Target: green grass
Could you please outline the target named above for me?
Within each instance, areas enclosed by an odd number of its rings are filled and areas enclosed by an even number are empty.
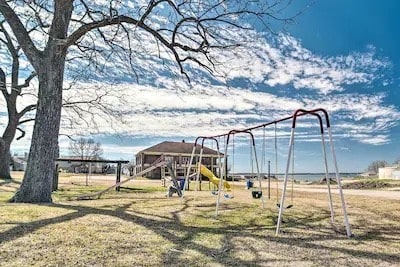
[[[274,200],[266,200],[266,209],[260,209],[260,200],[250,199],[248,191],[235,189],[234,198],[222,202],[220,215],[215,219],[215,199],[208,191],[188,192],[187,198],[182,202],[177,197],[165,198],[165,189],[144,181],[139,181],[128,185],[136,190],[112,191],[99,200],[76,201],[74,197],[106,188],[106,184],[96,184],[88,187],[65,182],[53,196],[54,203],[49,205],[11,204],[4,202],[19,185],[9,184],[0,186],[0,266],[224,266],[394,266],[400,262],[400,202],[354,196],[347,197],[350,220],[355,237],[350,240],[330,226],[326,195],[296,192],[294,196],[294,207],[286,211],[282,232],[279,236],[274,235],[277,210]],[[337,214],[335,228],[341,233],[343,229],[339,201],[335,195],[335,210]]]

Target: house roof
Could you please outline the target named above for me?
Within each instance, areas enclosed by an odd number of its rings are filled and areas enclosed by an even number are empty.
[[[400,170],[400,164],[395,164],[391,166],[380,167],[379,169],[391,169]]]
[[[191,154],[193,149],[194,143],[178,142],[165,141],[163,142],[138,152],[138,154],[143,153],[174,153],[187,154]],[[204,146],[203,149],[203,154],[210,155],[218,155],[217,151]],[[197,148],[196,150],[198,154],[201,148],[201,145],[197,144]],[[220,153],[220,155],[225,155],[222,153]]]

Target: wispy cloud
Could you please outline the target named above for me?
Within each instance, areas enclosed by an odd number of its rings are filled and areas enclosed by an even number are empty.
[[[138,45],[138,51],[133,63],[137,66],[140,84],[132,83],[135,79],[130,71],[126,60],[117,57],[111,62],[105,57],[101,58],[103,66],[86,65],[82,74],[83,61],[70,64],[67,72],[71,77],[77,74],[91,82],[78,82],[63,95],[71,101],[91,100],[96,93],[103,92],[107,93],[102,100],[105,108],[93,109],[84,104],[79,106],[80,115],[68,108],[63,110],[62,133],[75,135],[102,134],[117,134],[135,136],[149,136],[168,137],[208,135],[225,132],[234,128],[242,128],[289,115],[296,109],[322,107],[327,109],[333,116],[335,133],[338,138],[349,138],[365,144],[385,144],[390,142],[390,130],[399,123],[400,113],[396,107],[384,104],[386,95],[382,94],[374,95],[364,93],[356,94],[346,93],[346,86],[354,84],[370,84],[381,76],[380,72],[391,65],[387,59],[377,57],[373,46],[368,47],[366,51],[328,57],[315,54],[303,46],[300,41],[289,35],[266,36],[255,31],[244,34],[239,31],[231,33],[232,37],[245,38],[245,45],[231,51],[219,51],[213,55],[221,65],[216,66],[219,76],[218,80],[211,78],[196,66],[191,66],[188,70],[193,78],[191,85],[178,74],[178,69],[166,52],[155,47],[150,36],[144,34]],[[302,90],[300,95],[278,93],[274,87],[280,85]],[[246,79],[254,89],[257,85],[265,91],[252,90],[234,83],[238,79]],[[307,121],[299,126],[300,133],[307,133],[313,125]],[[278,136],[285,138],[289,123],[279,128]],[[305,141],[318,140],[300,134],[299,138]],[[266,135],[271,136],[275,134],[268,128]],[[74,56],[77,51],[71,50],[69,56]],[[27,137],[32,133],[27,126]],[[223,83],[228,81],[229,88]],[[91,71],[97,74],[90,76]],[[151,53],[158,50],[159,54]]]
[[[99,113],[85,119],[90,123],[83,129],[67,129],[77,134],[94,133],[115,134],[145,136],[165,136],[163,137],[210,135],[225,132],[231,129],[238,129],[265,122],[289,115],[296,109],[301,108],[312,109],[318,107],[326,108],[331,114],[335,133],[340,138],[350,138],[362,143],[375,144],[383,144],[390,141],[389,134],[390,129],[399,123],[400,113],[394,106],[384,104],[385,95],[349,94],[335,94],[335,100],[330,96],[308,96],[303,98],[278,96],[268,93],[256,92],[239,88],[227,88],[223,86],[203,85],[198,84],[192,85],[192,91],[183,93],[175,88],[160,88],[144,85],[133,86],[127,84],[114,87],[116,93],[124,98],[121,99],[112,94],[104,100],[119,108],[121,116],[117,118],[110,118]],[[311,121],[302,119],[298,125],[299,138],[310,142],[310,126],[318,129],[316,123]],[[290,123],[279,125],[279,136],[285,137],[289,131]],[[273,128],[266,130],[266,135],[270,137],[274,135]],[[261,136],[262,132],[258,131],[256,135]],[[88,84],[85,88],[89,88]]]
[[[225,69],[225,74],[228,79],[233,79],[239,77],[248,79],[254,83],[258,83],[263,82],[272,87],[279,85],[290,85],[297,89],[311,89],[323,94],[327,94],[334,91],[343,91],[345,86],[353,84],[369,84],[380,77],[380,71],[390,66],[390,62],[386,59],[377,57],[374,46],[367,46],[365,52],[354,52],[347,55],[341,55],[328,57],[315,54],[303,47],[300,41],[289,35],[281,34],[277,36],[267,36],[254,32],[251,34],[247,34],[248,39],[246,45],[237,50],[232,54],[226,53],[219,56],[222,62],[227,62],[229,67]]]

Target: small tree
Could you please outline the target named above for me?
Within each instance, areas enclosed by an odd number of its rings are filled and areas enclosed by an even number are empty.
[[[76,157],[83,160],[91,160],[98,159],[102,156],[103,151],[101,147],[101,143],[97,142],[90,138],[81,138],[75,141],[71,141],[70,144],[69,148],[70,156]]]
[[[0,67],[0,88],[1,94],[4,99],[7,108],[8,120],[2,135],[0,135],[0,177],[7,179],[11,178],[9,169],[9,165],[11,160],[10,153],[10,146],[15,137],[18,129],[21,133],[17,140],[25,136],[25,132],[21,126],[23,124],[31,121],[34,119],[28,114],[36,108],[36,103],[31,103],[26,105],[20,110],[17,109],[17,100],[25,94],[31,94],[32,92],[26,90],[30,86],[31,80],[35,78],[36,75],[33,71],[30,75],[26,75],[25,81],[23,83],[19,82],[23,75],[22,75],[20,59],[22,55],[21,50],[12,34],[10,34],[4,25],[4,21],[0,23],[0,49],[10,56],[10,73],[11,79],[10,86],[7,86],[6,78],[6,74],[2,67]]]
[[[379,168],[381,168],[387,166],[387,162],[382,160],[376,160],[378,161],[373,161],[368,167],[368,171],[375,173],[378,173],[379,172]]]

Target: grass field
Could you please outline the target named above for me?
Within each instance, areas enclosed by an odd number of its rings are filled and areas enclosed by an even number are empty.
[[[251,199],[249,192],[240,187],[235,187],[233,199],[223,201],[219,218],[215,218],[215,198],[208,191],[196,192],[190,191],[183,202],[176,197],[165,199],[165,190],[159,182],[148,182],[144,180],[136,180],[128,184],[133,190],[123,190],[118,193],[113,191],[99,200],[75,201],[77,195],[100,190],[111,184],[112,180],[90,180],[90,186],[84,186],[84,177],[64,175],[60,177],[60,190],[53,195],[54,203],[49,205],[17,204],[6,203],[20,183],[20,173],[13,182],[0,181],[0,266],[7,266],[284,266],[400,266],[400,201],[357,196],[346,196],[349,215],[354,237],[349,239],[345,236],[339,202],[335,195],[336,224],[332,226],[329,221],[329,213],[326,194],[295,191],[292,209],[286,210],[282,232],[279,236],[274,235],[277,212],[275,197],[265,201],[265,209],[261,209],[260,200]]]

